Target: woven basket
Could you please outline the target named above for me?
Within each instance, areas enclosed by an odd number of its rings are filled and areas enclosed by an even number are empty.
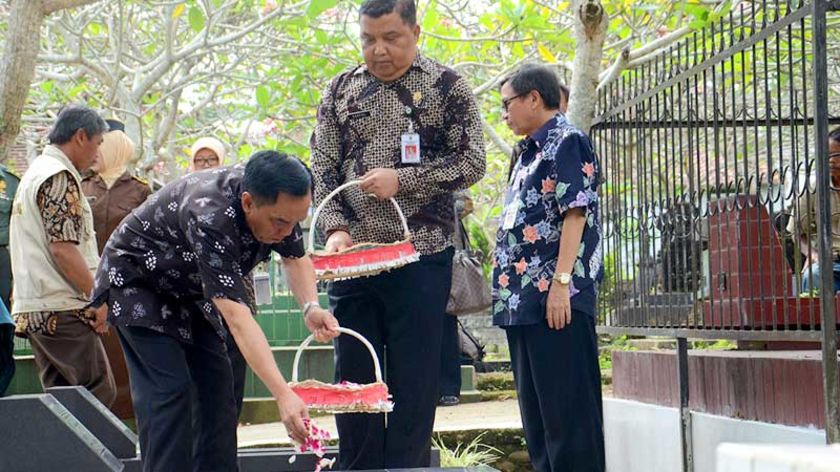
[[[393,410],[393,404],[390,400],[387,385],[383,382],[379,359],[372,345],[359,333],[348,328],[338,327],[338,331],[356,338],[366,346],[372,358],[376,382],[363,385],[349,383],[329,384],[315,380],[298,381],[300,359],[304,350],[314,338],[313,334],[306,338],[298,348],[293,363],[292,377],[290,386],[311,410],[332,413],[385,413]]]
[[[315,227],[319,216],[326,204],[343,190],[351,186],[361,184],[360,179],[346,183],[333,190],[321,203],[316,209],[313,216],[309,236],[308,247],[318,280],[334,280],[349,279],[375,275],[385,271],[391,270],[419,260],[419,256],[411,241],[411,234],[405,216],[394,198],[389,199],[396,210],[404,231],[404,240],[391,243],[359,243],[339,252],[329,253],[314,250]]]

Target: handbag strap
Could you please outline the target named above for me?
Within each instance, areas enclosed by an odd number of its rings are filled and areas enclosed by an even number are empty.
[[[465,230],[461,221],[458,215],[457,203],[453,202],[453,220],[455,231],[456,236],[455,245],[456,249],[465,250],[471,248],[469,237]]]

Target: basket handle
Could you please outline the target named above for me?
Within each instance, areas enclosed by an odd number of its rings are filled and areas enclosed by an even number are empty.
[[[314,243],[316,223],[319,217],[321,212],[328,202],[344,189],[352,186],[361,184],[362,180],[352,180],[341,185],[327,195],[316,209],[311,220],[309,235],[307,248],[310,253],[314,251]],[[397,212],[404,231],[405,238],[409,239],[411,234],[405,217],[401,209],[394,198],[392,197],[388,199],[390,200]]]
[[[335,328],[340,332],[354,337],[364,344],[371,356],[374,364],[375,376],[377,382],[382,382],[382,374],[379,360],[375,350],[368,340],[363,336],[357,332],[351,329],[342,327]],[[299,362],[304,350],[311,342],[314,338],[314,335],[310,335],[304,340],[298,348],[293,361],[292,377],[291,382],[298,382]]]

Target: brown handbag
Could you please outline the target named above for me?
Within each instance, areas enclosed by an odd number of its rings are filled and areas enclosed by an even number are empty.
[[[485,280],[483,270],[480,253],[472,249],[468,236],[455,210],[455,230],[456,234],[455,249],[452,265],[452,282],[446,313],[455,316],[477,313],[488,309],[492,303],[492,297],[489,283]]]

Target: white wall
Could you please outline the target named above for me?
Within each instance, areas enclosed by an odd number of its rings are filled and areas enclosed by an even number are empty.
[[[604,413],[607,467],[609,472],[680,472],[681,468],[679,409],[620,399],[604,399]],[[694,472],[716,472],[716,449],[722,442],[739,443],[824,444],[824,431],[740,420],[700,413],[692,413],[692,427],[694,462]]]

